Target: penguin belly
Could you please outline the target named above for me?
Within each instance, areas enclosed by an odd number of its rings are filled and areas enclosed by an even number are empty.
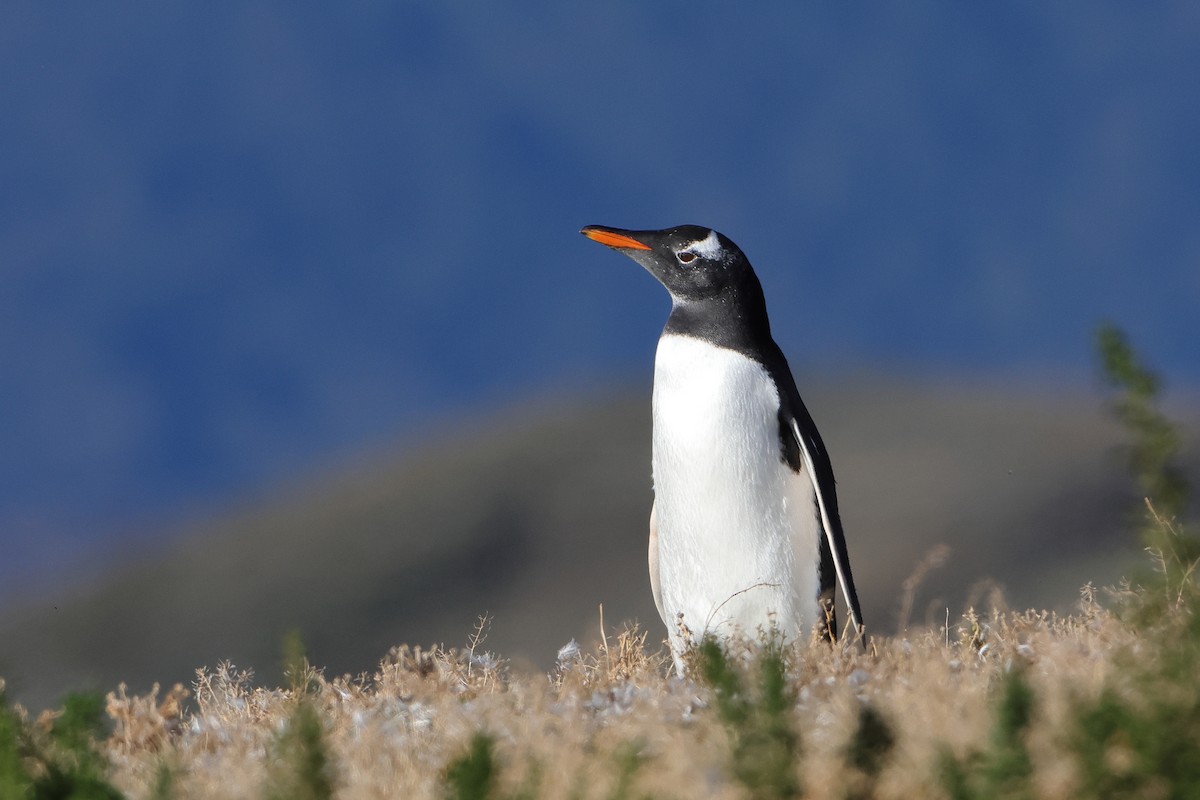
[[[817,620],[819,523],[811,483],[806,475],[794,473],[782,458],[778,391],[765,367],[742,354],[692,337],[667,334],[661,338],[656,356],[653,398],[653,471],[662,611],[677,659],[687,643],[679,622],[685,625],[693,644],[707,633],[723,637],[739,632],[752,637],[772,624],[789,639],[807,636]]]

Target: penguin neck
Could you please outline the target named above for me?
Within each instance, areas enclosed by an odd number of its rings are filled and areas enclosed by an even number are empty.
[[[752,274],[736,284],[727,285],[719,294],[699,299],[673,298],[673,306],[663,331],[664,335],[681,335],[700,339],[716,346],[740,352],[760,361],[773,344],[764,296],[758,280]]]

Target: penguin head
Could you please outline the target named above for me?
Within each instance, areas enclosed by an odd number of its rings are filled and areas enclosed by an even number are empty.
[[[719,232],[701,226],[683,225],[661,230],[626,230],[603,226],[587,226],[580,231],[586,237],[617,250],[640,264],[666,288],[676,302],[696,301],[718,296],[728,287],[736,285],[751,269],[748,261],[738,246]]]

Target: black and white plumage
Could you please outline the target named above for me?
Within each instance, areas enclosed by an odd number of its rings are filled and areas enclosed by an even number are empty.
[[[672,309],[656,349],[653,397],[653,473],[655,500],[650,522],[649,571],[655,602],[668,630],[678,665],[689,632],[694,640],[707,633],[723,635],[739,630],[751,635],[773,623],[788,638],[804,638],[817,625],[835,639],[834,591],[839,582],[855,629],[862,631],[862,619],[840,519],[831,461],[810,414],[801,399],[785,357],[772,338],[761,285],[745,255],[728,237],[704,227],[688,225],[662,230],[633,231],[589,225],[581,233],[621,252],[645,267],[671,293]]]

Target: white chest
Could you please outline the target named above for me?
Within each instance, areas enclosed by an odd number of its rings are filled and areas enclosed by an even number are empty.
[[[791,471],[781,459],[778,393],[764,366],[740,354],[690,337],[667,335],[661,337],[656,357],[653,408],[653,466],[659,549],[659,578],[668,628],[680,612],[693,634],[734,625],[750,632],[772,620],[788,633],[801,633],[816,620],[816,525],[810,485]]]
[[[724,474],[733,466],[750,478],[779,453],[778,394],[768,374],[760,364],[740,354],[690,337],[668,335],[661,337],[656,356],[653,400],[655,477],[657,486],[665,479],[672,482],[684,472],[695,477],[709,470]],[[673,468],[660,475],[659,466]],[[737,495],[743,488],[727,487]]]

